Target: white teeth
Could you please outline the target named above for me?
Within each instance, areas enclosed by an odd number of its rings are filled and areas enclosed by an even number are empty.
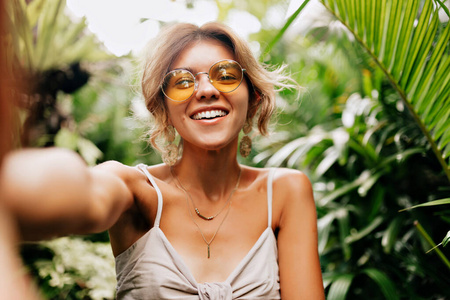
[[[224,116],[227,114],[225,111],[219,110],[213,110],[211,111],[206,111],[200,112],[196,114],[192,117],[194,120],[207,119]]]

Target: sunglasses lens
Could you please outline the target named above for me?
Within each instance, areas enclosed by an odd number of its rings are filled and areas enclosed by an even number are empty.
[[[169,98],[174,101],[182,101],[186,100],[191,97],[194,92],[195,88],[195,78],[191,73],[186,70],[174,70],[166,75],[163,82],[162,89],[164,94]]]
[[[211,67],[208,75],[211,83],[218,91],[226,93],[231,92],[237,89],[241,83],[243,78],[243,69],[237,62],[230,60],[224,60],[216,63]],[[194,93],[196,86],[194,75],[186,70],[181,69],[177,70],[174,70],[168,73],[164,78],[162,86],[162,90],[166,97],[174,101],[182,102],[190,98]]]
[[[238,88],[243,78],[243,72],[241,67],[238,63],[233,61],[225,60],[217,63],[212,66],[209,73],[210,79],[212,83],[216,89],[222,92],[231,92]]]

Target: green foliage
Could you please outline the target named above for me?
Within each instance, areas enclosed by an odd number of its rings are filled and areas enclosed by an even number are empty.
[[[403,211],[420,207],[434,206],[439,205],[450,204],[450,198],[446,198],[448,199],[444,199],[432,201],[416,205],[415,205],[411,207],[406,208],[400,211]]]
[[[302,170],[309,175],[313,183],[317,201],[320,253],[328,299],[376,299],[436,299],[449,297],[450,274],[441,261],[448,253],[449,211],[445,209],[450,188],[447,181],[450,150],[449,105],[450,81],[449,26],[437,19],[438,6],[431,1],[396,0],[390,1],[327,0],[322,2],[331,14],[322,13],[306,34],[295,31],[298,15],[305,17],[312,2],[304,1],[282,29],[263,24],[262,31],[251,37],[261,43],[264,62],[279,65],[287,62],[295,80],[303,86],[299,101],[293,91],[284,91],[276,101],[280,109],[274,135],[258,140],[250,157],[240,160],[258,166],[285,166]],[[8,8],[12,30],[11,44],[18,53],[10,52],[10,62],[54,82],[46,71],[70,71],[73,64],[80,66],[90,75],[89,84],[84,83],[66,93],[58,87],[51,106],[64,116],[64,122],[53,131],[46,129],[40,136],[41,140],[78,151],[90,165],[112,159],[131,165],[141,162],[158,163],[161,159],[140,138],[150,122],[148,114],[144,114],[143,103],[129,87],[138,79],[125,76],[133,73],[134,65],[125,60],[101,61],[109,57],[85,30],[84,20],[74,23],[63,15],[63,0],[34,0],[27,6],[23,0],[13,0]],[[103,243],[92,244],[88,240],[107,241],[108,237],[104,234],[88,237],[87,241],[64,239],[40,245],[23,254],[27,264],[36,275],[44,294],[50,299],[110,299],[114,282],[110,253],[106,254]],[[282,4],[276,1],[267,0],[258,2],[236,1],[216,1],[221,9],[219,18],[224,20],[229,10],[239,8],[251,11],[262,20],[267,18],[267,11]],[[429,254],[424,253],[435,245],[433,240],[441,241],[442,246]],[[422,208],[399,213],[399,209]],[[347,29],[337,25],[336,17]],[[50,91],[38,90],[47,96]]]
[[[273,40],[267,45],[265,50],[262,52],[265,53],[270,52],[273,47],[279,40],[285,32],[291,25],[292,23],[298,16],[306,6],[308,4],[309,0],[305,0],[300,6],[289,18],[286,23],[283,27],[277,34]]]
[[[149,121],[148,113],[144,114],[143,100],[137,97],[132,87],[135,80],[128,75],[134,73],[135,65],[128,59],[109,61],[113,57],[106,53],[93,34],[87,33],[85,19],[75,22],[64,13],[65,0],[35,0],[28,3],[21,0],[12,0],[7,2],[9,29],[6,39],[7,63],[12,79],[20,85],[23,103],[18,103],[17,118],[22,134],[21,141],[23,146],[56,146],[76,150],[89,165],[112,159],[131,165],[141,162],[157,163],[161,160],[146,146],[147,142],[141,139]],[[64,238],[36,245],[25,245],[22,250],[22,257],[34,276],[45,299],[114,299],[115,281],[114,263],[107,233],[103,233],[85,238]]]
[[[75,23],[63,13],[66,3],[64,0],[38,0],[30,1],[29,5],[25,0],[11,0],[6,2],[8,21],[7,26],[10,31],[10,47],[7,47],[7,61],[13,64],[15,69],[19,66],[28,72],[40,72],[51,69],[63,67],[79,61],[97,61],[112,57],[101,49],[100,45],[95,39],[93,35],[87,35],[83,33],[86,27],[85,19]]]
[[[115,295],[114,291],[116,282],[114,267],[114,260],[109,243],[94,243],[78,238],[60,238],[48,242],[44,242],[37,246],[33,246],[29,245],[26,251],[31,252],[39,251],[41,254],[34,260],[30,261],[28,265],[32,272],[37,274],[38,281],[41,292],[46,299],[90,299],[95,300],[110,299],[114,299]],[[46,257],[41,253],[47,253]],[[30,259],[30,253],[27,258]]]
[[[116,160],[129,165],[134,165],[141,162],[152,163],[159,163],[160,159],[150,147],[144,137],[144,132],[149,127],[150,116],[146,109],[142,98],[137,95],[130,84],[133,80],[130,76],[135,68],[134,63],[124,60],[117,60],[109,67],[95,71],[93,77],[87,85],[72,94],[59,98],[60,104],[71,117],[66,121],[66,127],[59,131],[56,137],[56,145],[78,151],[87,162],[92,165],[106,160]]]
[[[423,227],[418,221],[417,222],[416,220],[415,225],[419,232],[422,236],[433,248],[428,251],[427,250],[427,254],[430,250],[435,250],[435,251],[449,270],[450,268],[450,262],[444,254],[440,249],[437,249],[437,246],[427,232]],[[447,232],[447,236],[444,238],[443,243],[447,244],[447,238],[448,234]]]
[[[394,87],[408,108],[426,137],[430,146],[441,164],[450,181],[450,148],[447,150],[450,140],[450,123],[446,122],[450,115],[450,59],[449,52],[450,26],[445,26],[439,22],[438,8],[434,9],[432,0],[424,1],[423,7],[418,16],[420,1],[407,0],[387,1],[355,1],[323,0],[323,4],[350,30],[361,45],[366,49]]]
[[[336,30],[332,19],[328,19],[329,27],[315,27],[310,30],[310,43],[331,49],[325,54],[332,60],[337,56],[340,65],[334,78],[334,86],[328,87],[327,76],[298,81],[309,87],[317,84],[325,95],[311,93],[320,104],[327,103],[326,119],[319,123],[309,122],[308,130],[291,124],[278,126],[278,138],[263,144],[261,154],[253,158],[258,165],[285,166],[305,170],[312,179],[317,198],[319,237],[319,249],[324,270],[324,281],[329,299],[364,299],[369,293],[371,299],[431,299],[448,296],[449,274],[439,259],[445,262],[445,255],[441,252],[437,257],[423,256],[423,252],[429,249],[429,243],[411,229],[418,218],[433,236],[442,238],[449,223],[448,211],[437,212],[430,210],[398,214],[399,209],[448,196],[448,140],[443,132],[450,132],[448,99],[450,86],[448,78],[449,48],[448,44],[450,28],[437,20],[437,9],[431,13],[432,2],[427,0],[419,14],[419,1],[394,1],[324,1],[325,7],[346,26],[347,30]],[[309,60],[309,64],[318,65],[323,58],[302,57],[304,51],[298,48],[295,64],[302,65],[302,72],[309,72],[308,66],[302,60]],[[301,113],[307,113],[310,103],[303,100],[298,116],[303,124],[308,124]],[[274,48],[273,53],[286,48],[282,39]],[[347,75],[354,66],[358,75]],[[328,63],[332,73],[334,63]],[[286,112],[286,119],[293,116]]]
[[[84,19],[77,22],[72,21],[64,12],[65,0],[37,0],[33,1],[17,0],[5,1],[6,11],[6,25],[9,30],[4,38],[5,60],[11,81],[20,88],[21,100],[18,106],[25,117],[21,121],[22,133],[20,138],[16,137],[22,146],[54,146],[55,138],[69,116],[63,112],[57,100],[61,93],[71,94],[87,83],[90,75],[80,64],[81,60],[85,62],[99,62],[113,57],[105,51],[93,34],[86,33],[86,24]],[[65,141],[73,145],[84,155],[89,162],[94,162],[100,155],[95,146],[86,139],[74,135],[67,131],[63,130],[58,138],[58,142]]]

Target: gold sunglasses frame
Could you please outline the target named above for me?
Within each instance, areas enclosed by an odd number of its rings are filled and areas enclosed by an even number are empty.
[[[218,91],[222,93],[229,93],[235,91],[241,84],[244,78],[244,75],[246,71],[237,61],[229,59],[222,59],[212,64],[209,69],[208,72],[199,72],[194,75],[192,72],[186,69],[181,68],[172,70],[165,74],[163,78],[163,82],[160,86],[160,88],[165,97],[172,101],[180,103],[189,100],[198,88],[198,84],[197,77],[198,75],[203,74],[207,75],[210,82],[213,87]],[[210,74],[213,67],[219,63],[221,63],[222,62],[228,62],[232,63],[237,64],[242,73],[242,75],[239,84],[233,89],[229,91],[222,91],[217,88],[213,83],[213,82],[210,78]],[[169,97],[164,91],[164,84],[166,77],[173,73],[179,71],[185,71],[190,74],[191,74],[194,79],[194,88],[192,92],[186,99],[182,100],[176,100]]]

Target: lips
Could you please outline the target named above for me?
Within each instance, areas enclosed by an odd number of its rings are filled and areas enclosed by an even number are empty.
[[[225,116],[229,113],[228,112],[223,110],[209,110],[205,111],[197,112],[190,117],[195,120],[210,119],[212,119]]]

